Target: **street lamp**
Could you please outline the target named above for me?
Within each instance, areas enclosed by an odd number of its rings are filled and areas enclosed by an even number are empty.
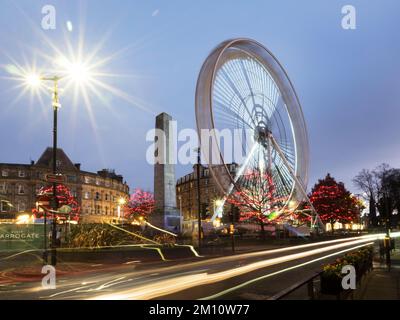
[[[199,147],[194,150],[197,152],[197,164],[196,168],[197,168],[196,172],[197,176],[197,197],[198,221],[198,250],[200,253],[201,247],[201,236],[202,230],[201,232],[202,226],[201,207],[201,200],[200,195],[201,197],[200,190],[200,175],[201,155],[201,148]]]
[[[59,102],[58,89],[58,82],[64,78],[68,78],[80,84],[89,79],[89,73],[87,68],[81,63],[71,63],[64,57],[61,62],[57,63],[63,68],[63,75],[43,76],[33,73],[27,74],[25,77],[26,84],[31,87],[36,87],[41,86],[42,82],[49,81],[53,82],[52,95],[53,119],[53,137],[52,172],[55,176],[57,173],[57,135],[58,113],[58,109],[62,106]],[[56,213],[58,208],[57,197],[57,182],[53,181],[53,195],[51,203],[51,206],[53,210],[52,235],[51,248],[51,265],[55,266],[57,262],[56,253],[56,240],[57,232]],[[43,256],[44,263],[47,264],[47,246],[45,241],[45,246]],[[44,229],[45,237],[47,237],[46,230],[47,218],[46,220],[46,212],[44,215]]]
[[[118,213],[118,221],[121,222],[122,222],[122,227],[123,225],[123,218],[121,218],[121,207],[126,204],[126,199],[122,197],[121,196],[118,200],[118,205],[117,209]]]
[[[52,98],[53,116],[53,137],[52,172],[55,176],[57,173],[57,120],[58,110],[61,106],[59,102],[58,93],[58,81],[62,79],[62,76],[57,76],[46,77],[40,76],[36,74],[28,74],[25,80],[27,84],[32,87],[36,87],[40,86],[43,81],[49,81],[53,82]],[[51,248],[51,263],[54,267],[57,261],[56,256],[56,237],[57,233],[56,226],[57,228],[55,211],[56,212],[58,208],[57,199],[57,183],[53,181],[53,195],[51,203],[51,206],[53,210],[52,235]],[[45,239],[47,236],[46,228],[47,222],[47,216],[45,211],[44,216],[44,233]],[[43,256],[43,260],[46,265],[47,263],[47,246],[45,240],[45,246]]]

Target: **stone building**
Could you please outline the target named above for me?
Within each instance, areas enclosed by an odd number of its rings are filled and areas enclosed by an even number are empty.
[[[73,163],[68,157],[62,149],[57,149],[57,171],[65,176],[65,184],[76,199],[81,208],[81,222],[100,222],[105,221],[110,222],[118,220],[118,208],[120,199],[127,199],[129,196],[129,188],[121,175],[117,175],[114,171],[104,169],[95,173],[83,171],[79,163]],[[34,208],[36,203],[36,195],[41,188],[49,184],[46,180],[46,175],[52,172],[52,148],[47,148],[43,153],[36,163],[32,160],[30,164],[20,164],[0,163],[0,222],[13,222],[20,213],[31,213],[32,208]]]
[[[197,164],[193,166],[193,172],[178,179],[176,185],[176,196],[177,206],[183,217],[183,230],[186,232],[190,231],[194,229],[198,219],[197,184]],[[200,165],[200,206],[203,221],[209,221],[216,211],[221,206],[223,195],[216,184],[207,166]],[[237,169],[237,164],[228,164],[228,168],[232,176],[234,176]],[[226,203],[223,208],[223,212],[230,212],[231,208],[230,204]],[[214,170],[219,170],[223,168],[217,168]]]

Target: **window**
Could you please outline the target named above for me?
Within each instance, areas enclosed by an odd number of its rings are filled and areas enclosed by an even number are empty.
[[[56,167],[60,167],[62,165],[62,161],[60,160],[56,160]]]
[[[100,179],[96,179],[96,183],[95,181],[96,185],[100,185]]]
[[[18,171],[18,176],[22,178],[25,177],[25,171],[21,170]]]
[[[5,212],[9,211],[11,207],[9,202],[4,200],[1,200],[0,203],[0,212]]]
[[[90,183],[90,178],[86,176],[84,178],[84,182],[88,184]]]
[[[20,194],[25,194],[25,189],[23,185],[18,185],[17,188],[17,193]]]
[[[2,170],[2,176],[4,177],[8,177],[8,170]]]
[[[107,192],[105,195],[105,200],[108,201],[109,200],[109,196]]]
[[[6,191],[7,187],[5,182],[1,183],[0,184],[0,193],[6,193]]]
[[[85,200],[86,199],[90,199],[90,192],[85,192],[84,195]]]
[[[100,200],[100,196],[99,192],[96,192],[95,196],[95,200]]]
[[[26,209],[26,204],[23,202],[19,202],[17,205],[17,211],[25,211]]]
[[[110,182],[108,181],[106,181],[105,184],[106,187],[110,187]]]

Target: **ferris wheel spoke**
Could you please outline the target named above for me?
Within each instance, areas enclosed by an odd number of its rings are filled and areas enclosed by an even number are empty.
[[[237,83],[239,91],[245,96],[248,96],[248,87],[244,78],[244,76],[243,72],[241,68],[241,63],[242,59],[236,59],[231,62],[227,64],[227,68],[230,74],[232,74],[233,80]]]
[[[253,129],[254,129],[254,127],[242,117],[231,108],[221,103],[217,102],[216,105],[216,107],[220,107],[216,113],[217,114],[221,114],[221,119],[223,114],[224,115],[228,118],[237,122],[239,122],[245,124],[248,128]],[[233,122],[232,122],[233,124],[235,123]],[[232,126],[235,127],[237,126]]]
[[[251,113],[248,109],[245,101],[241,94],[235,85],[232,81],[227,73],[223,70],[221,70],[229,84],[231,88],[235,93],[242,103],[243,106],[247,112],[250,118],[251,119],[252,119],[254,126],[257,126],[257,124],[255,123]]]
[[[286,169],[285,171],[285,166],[279,165],[277,165],[276,168],[278,174],[281,182],[282,182],[282,186],[283,186],[285,190],[287,195],[290,195],[292,184],[293,186],[293,178],[292,180],[288,174],[287,175],[288,171]]]
[[[249,90],[250,91],[251,99],[252,97],[253,106],[257,105],[256,104],[252,87],[251,86],[247,71],[243,61],[244,60],[240,60],[241,68],[246,82]]]

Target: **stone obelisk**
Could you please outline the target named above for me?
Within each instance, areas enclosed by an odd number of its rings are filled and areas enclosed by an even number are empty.
[[[157,130],[156,135],[155,148],[154,184],[155,211],[150,220],[154,224],[162,228],[175,232],[179,232],[180,224],[180,214],[176,207],[176,195],[175,164],[176,146],[175,142],[176,126],[174,128],[173,124],[172,117],[166,113],[161,113],[156,118],[155,126]]]

